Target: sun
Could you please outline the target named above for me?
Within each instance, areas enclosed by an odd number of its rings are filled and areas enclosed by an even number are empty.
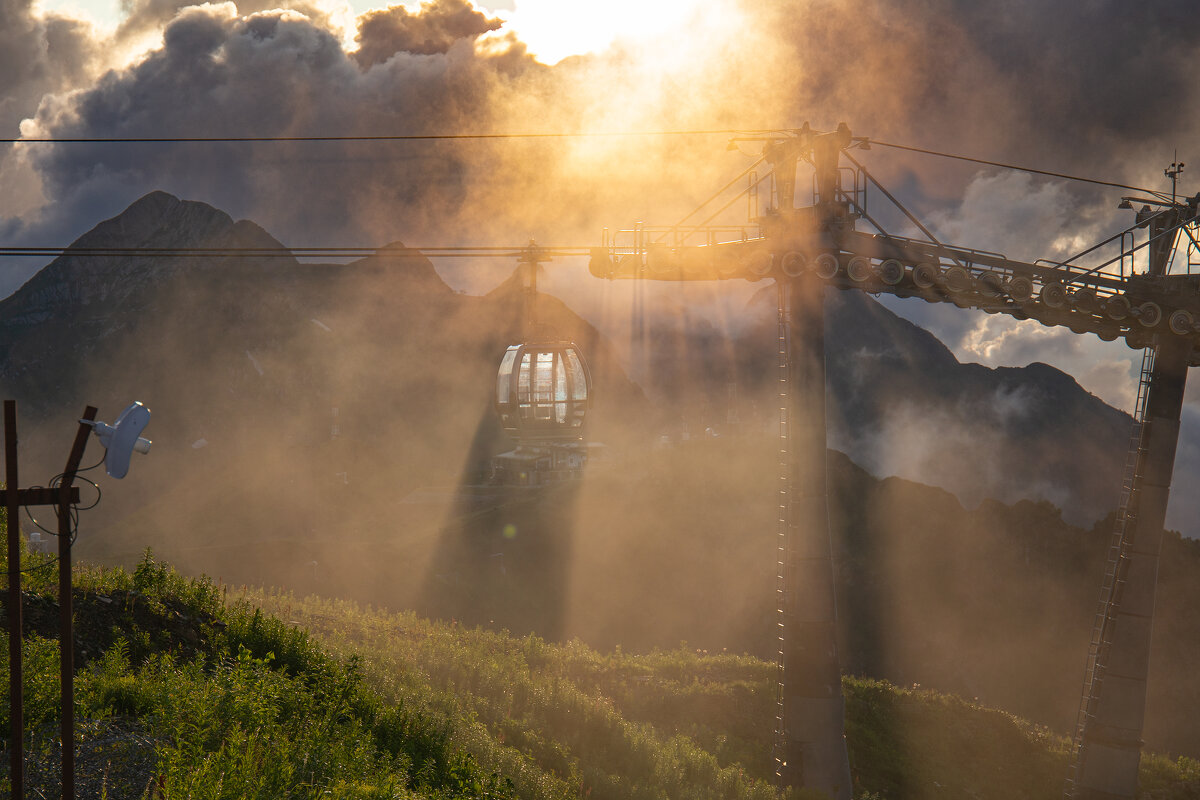
[[[495,13],[506,21],[505,29],[514,33],[527,44],[531,53],[544,63],[552,65],[570,56],[603,51],[618,42],[640,45],[660,42],[670,47],[673,37],[683,37],[699,23],[715,23],[730,4],[722,0],[673,0],[669,2],[649,2],[638,0],[515,0],[513,10],[499,9]]]

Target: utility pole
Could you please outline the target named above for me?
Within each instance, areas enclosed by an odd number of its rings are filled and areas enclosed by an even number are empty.
[[[75,800],[74,740],[74,667],[71,541],[72,529],[71,506],[78,501],[77,491],[73,496],[73,484],[92,428],[88,423],[96,420],[97,408],[88,405],[80,421],[72,448],[57,491],[59,575],[60,647],[60,668],[62,713],[60,730],[62,754],[62,800]]]
[[[6,490],[5,494],[8,578],[7,617],[9,631],[10,697],[10,779],[13,800],[24,800],[23,720],[23,670],[22,647],[23,625],[22,605],[19,512],[20,507],[17,450],[16,403],[12,400],[5,400],[4,407]]]
[[[70,547],[71,525],[71,507],[79,502],[79,491],[73,484],[91,428],[88,423],[95,420],[97,408],[86,406],[60,485],[54,488],[19,489],[17,470],[18,457],[15,401],[5,400],[4,407],[6,479],[6,528],[9,562],[8,619],[9,627],[10,675],[11,759],[12,797],[16,800],[24,797],[23,722],[23,688],[21,584],[18,511],[21,506],[53,505],[57,507],[59,539],[60,639],[60,676],[63,708],[60,732],[62,739],[62,800],[74,800],[73,630],[72,623]]]

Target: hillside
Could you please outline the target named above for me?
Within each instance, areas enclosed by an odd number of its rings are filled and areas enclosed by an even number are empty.
[[[0,394],[18,400],[23,438],[23,475],[51,475],[61,469],[59,449],[84,404],[97,405],[104,419],[137,398],[153,409],[154,467],[108,496],[80,536],[81,551],[130,563],[148,542],[166,534],[174,547],[226,548],[288,538],[310,542],[378,528],[383,520],[397,518],[402,498],[424,485],[449,484],[485,469],[491,454],[507,447],[491,408],[495,371],[506,346],[519,339],[521,298],[508,290],[477,298],[456,293],[441,280],[427,259],[386,247],[370,257],[348,264],[299,264],[290,258],[230,259],[106,257],[95,260],[64,254],[0,304]],[[208,206],[154,192],[79,240],[79,246],[280,247],[265,232]],[[558,301],[546,297],[541,308],[545,322],[586,350],[595,380],[604,386],[593,415],[593,427],[604,435],[606,420],[636,417],[645,402],[609,352],[599,333]],[[276,582],[287,579],[282,571],[259,576]],[[181,559],[186,568],[221,570]]]
[[[444,522],[430,559],[415,559],[412,539],[347,551],[345,563],[378,559],[397,585],[384,605],[474,624],[581,639],[596,648],[644,652],[686,640],[692,647],[771,657],[775,619],[775,518],[771,495],[775,473],[773,441],[709,439],[659,449],[632,462],[596,464],[576,491],[542,496],[536,508],[513,502]],[[1067,733],[1075,717],[1111,519],[1087,529],[1071,524],[1048,502],[988,503],[969,510],[947,491],[895,478],[876,479],[840,454],[830,452],[831,514],[845,671],[974,697]],[[1200,686],[1193,669],[1200,656],[1200,543],[1172,534],[1166,538],[1161,565],[1145,737],[1152,748],[1200,758]],[[346,585],[331,575],[319,575],[302,590]],[[351,590],[343,595],[374,603],[383,595]]]
[[[240,590],[183,577],[146,557],[133,574],[83,568],[77,578],[77,607],[96,626],[80,630],[78,783],[83,794],[134,797],[147,793],[203,798],[370,797],[556,800],[570,798],[772,798],[770,750],[773,665],[748,657],[675,649],[639,656],[617,651],[606,656],[579,643],[555,646],[535,636],[522,637],[374,611],[343,601]],[[858,797],[900,800],[950,796],[1058,798],[1065,761],[1063,741],[1015,717],[931,691],[847,678],[847,732]],[[51,581],[33,582],[27,641],[27,719],[33,739],[28,773],[46,791],[54,791],[55,752],[48,742],[56,713],[52,683],[57,652],[51,614],[40,614]],[[1146,757],[1142,785],[1155,798],[1191,798],[1200,786],[1200,763]]]
[[[23,475],[28,483],[58,471],[79,407],[92,402],[106,416],[136,396],[154,409],[153,454],[82,520],[77,553],[98,563],[133,565],[148,545],[190,575],[206,573],[227,584],[267,585],[562,643],[577,639],[604,652],[648,653],[687,641],[693,649],[770,657],[775,621],[777,443],[769,435],[769,312],[753,306],[736,343],[712,335],[656,342],[670,385],[699,399],[693,404],[650,401],[626,376],[603,335],[558,300],[542,297],[542,320],[585,349],[598,387],[588,435],[608,446],[573,486],[540,493],[509,491],[482,483],[491,456],[511,445],[497,427],[490,400],[498,357],[518,337],[520,300],[512,280],[485,297],[464,296],[446,287],[428,260],[394,247],[352,264],[305,265],[286,259],[169,261],[115,257],[98,265],[63,256],[0,306],[0,323],[13,346],[0,352],[0,391],[21,401]],[[831,453],[831,503],[845,667],[850,674],[968,696],[1064,733],[1073,721],[1110,524],[1081,526],[1035,489],[1045,483],[1103,514],[1087,493],[1106,480],[1107,437],[1124,438],[1123,415],[1089,396],[1070,377],[1042,365],[1002,371],[958,363],[941,344],[857,294],[829,297],[831,385],[836,435],[849,438],[851,457]],[[1200,657],[1200,550],[1175,534],[1164,551],[1145,737],[1162,752],[1200,757],[1200,686],[1192,672]],[[212,208],[155,193],[80,241],[99,245],[271,243],[265,232]],[[945,473],[955,492],[886,475],[880,452]],[[741,424],[716,425],[717,436],[661,437],[663,421],[682,419],[695,434],[707,418],[727,420],[731,396]]]
[[[338,539],[297,535],[258,541],[225,539],[219,530],[202,543],[181,543],[167,531],[146,535],[144,545],[227,582],[257,584],[278,579],[284,588],[362,603],[562,642],[576,638],[599,650],[643,653],[687,641],[694,648],[771,658],[775,617],[775,522],[769,496],[774,472],[772,443],[714,439],[661,448],[631,460],[596,461],[576,488],[537,494],[497,494],[481,507],[468,492],[403,503],[396,523]],[[959,694],[1013,712],[1065,734],[1073,725],[1109,530],[1107,521],[1089,529],[1072,525],[1049,503],[985,504],[969,510],[945,490],[896,479],[878,480],[839,454],[831,453],[831,508],[837,568],[843,663],[848,673]],[[1165,541],[1154,635],[1145,740],[1157,751],[1200,757],[1200,687],[1192,667],[1200,658],[1200,545],[1174,534]]]
[[[1089,526],[1115,506],[1133,418],[1087,392],[1072,376],[1046,364],[993,368],[961,362],[932,334],[899,317],[862,291],[825,290],[825,340],[829,442],[875,475],[894,475],[945,488],[970,507],[988,498],[1009,502],[1046,500],[1061,508],[1071,522]],[[740,316],[722,329],[696,314],[656,320],[647,392],[670,400],[682,423],[695,434],[709,426],[725,431],[732,416],[741,428],[772,429],[777,416],[777,290],[772,285],[757,291]],[[1185,485],[1191,478],[1181,471],[1178,482]]]
[[[0,392],[19,401],[23,419],[45,423],[76,415],[85,403],[117,410],[136,397],[156,410],[157,457],[170,459],[162,473],[239,510],[222,521],[242,528],[239,538],[253,540],[279,535],[239,495],[265,495],[288,523],[321,516],[312,499],[332,509],[319,527],[361,529],[374,523],[353,510],[372,498],[455,481],[465,471],[479,472],[503,443],[488,410],[492,376],[504,347],[519,337],[522,303],[511,282],[483,298],[457,294],[443,282],[427,259],[388,248],[351,264],[302,264],[291,258],[226,258],[63,255],[0,304]],[[859,292],[831,292],[827,304],[831,442],[876,475],[895,475],[946,488],[971,507],[986,498],[1048,500],[1078,524],[1090,525],[1115,506],[1131,420],[1086,392],[1069,376],[1044,364],[998,370],[958,362],[942,343]],[[605,443],[638,442],[689,428],[693,435],[737,417],[743,428],[768,429],[774,410],[775,338],[773,293],[768,288],[734,318],[720,322],[664,304],[647,307],[646,388],[655,402],[645,402],[600,332],[554,298],[543,297],[546,327],[579,343],[592,365],[597,391],[591,438]],[[282,248],[265,230],[206,205],[155,191],[77,240],[77,248]],[[100,512],[94,522],[99,528],[175,489],[166,481]],[[288,464],[294,493],[261,478]],[[53,445],[35,448],[39,468],[58,470]],[[218,460],[230,482],[197,483]],[[176,506],[203,506],[204,500],[176,499]]]

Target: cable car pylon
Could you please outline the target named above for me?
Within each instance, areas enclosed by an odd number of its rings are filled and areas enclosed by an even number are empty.
[[[829,521],[825,392],[824,285],[812,275],[781,282],[780,297],[785,301],[786,343],[786,480],[780,609],[781,654],[780,723],[778,732],[777,773],[782,786],[800,786],[822,790],[834,800],[850,800],[852,784],[844,732],[845,715],[837,634],[836,582]]]
[[[870,139],[852,136],[845,123],[832,132],[818,132],[805,127],[737,141],[761,140],[775,186],[775,206],[746,226],[685,226],[617,232],[592,251],[589,269],[595,277],[682,280],[776,279],[786,311],[785,359],[787,400],[779,422],[788,466],[781,494],[781,703],[777,755],[781,785],[818,789],[839,799],[850,797],[837,652],[833,559],[826,502],[823,316],[821,298],[825,287],[913,297],[1029,319],[1153,351],[1139,406],[1134,468],[1088,668],[1068,796],[1080,800],[1134,800],[1141,749],[1157,574],[1188,366],[1200,364],[1200,194],[1180,198],[1176,192],[1182,162],[1168,168],[1172,192],[1122,198],[1121,209],[1141,204],[1132,226],[1066,259],[1021,262],[999,254],[941,242],[847,150],[869,147]],[[923,239],[889,234],[867,210],[867,189],[872,184],[924,235]],[[796,170],[801,159],[814,167],[812,206],[795,207]],[[859,219],[875,228],[876,234],[857,230]],[[750,193],[763,181],[753,174]]]

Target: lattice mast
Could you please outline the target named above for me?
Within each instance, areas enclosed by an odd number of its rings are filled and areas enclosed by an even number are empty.
[[[1173,193],[1122,199],[1121,208],[1141,204],[1132,226],[1067,259],[1026,262],[940,241],[848,152],[870,144],[844,126],[823,134],[807,127],[766,137],[762,160],[773,166],[777,203],[751,227],[694,225],[618,232],[593,251],[589,269],[598,277],[670,280],[775,279],[781,287],[781,337],[786,365],[780,425],[786,468],[781,485],[781,629],[780,730],[775,748],[783,785],[816,788],[840,798],[849,796],[837,661],[833,557],[826,504],[822,290],[827,286],[945,302],[1093,334],[1108,342],[1122,337],[1133,349],[1150,348],[1152,359],[1145,364],[1133,463],[1091,649],[1077,735],[1078,749],[1067,793],[1082,800],[1132,800],[1136,793],[1157,569],[1188,366],[1200,363],[1200,270],[1199,195],[1181,198],[1175,193],[1181,162],[1167,169]],[[923,235],[923,239],[890,235],[866,209],[868,184],[896,206]],[[814,167],[813,205],[795,208],[796,166],[801,159]],[[1187,238],[1186,257],[1175,248],[1182,232]],[[878,232],[856,230],[860,219]],[[1084,257],[1100,263],[1080,266]]]

